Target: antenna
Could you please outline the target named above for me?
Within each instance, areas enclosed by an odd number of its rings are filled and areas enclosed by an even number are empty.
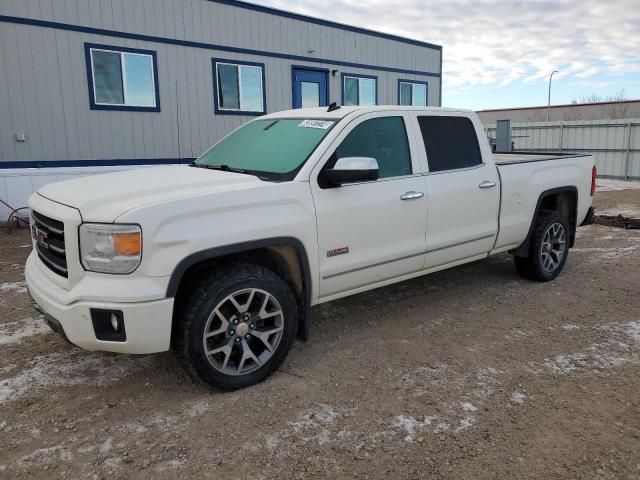
[[[327,110],[327,112],[332,112],[341,108],[336,102],[332,102],[329,106]]]

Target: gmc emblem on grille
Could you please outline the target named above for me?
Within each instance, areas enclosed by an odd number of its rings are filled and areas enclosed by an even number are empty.
[[[47,247],[48,247],[48,245],[46,241],[48,237],[48,233],[40,229],[36,226],[34,226],[36,225],[32,226],[32,236],[36,243],[42,246]]]

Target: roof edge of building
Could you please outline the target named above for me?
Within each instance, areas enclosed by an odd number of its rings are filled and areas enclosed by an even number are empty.
[[[237,7],[297,20],[324,26],[332,27],[357,33],[369,35],[414,45],[442,51],[443,46],[428,42],[365,28],[303,14],[296,13],[277,8],[260,5],[254,3],[241,0],[206,0],[212,2]]]
[[[502,108],[479,110],[476,111],[476,113],[487,113],[494,112],[511,111],[534,110],[544,109],[551,108],[582,107],[617,104],[640,103],[640,99],[636,99],[632,100],[612,101],[601,102],[585,103],[576,103],[556,105],[546,106],[517,107]]]

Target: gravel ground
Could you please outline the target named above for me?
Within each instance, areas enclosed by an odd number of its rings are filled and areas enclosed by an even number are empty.
[[[83,352],[67,344],[44,326],[41,317],[31,307],[23,277],[23,264],[30,250],[27,232],[0,233],[0,478],[210,478],[214,479],[255,478],[413,478],[494,479],[531,478],[640,479],[640,232],[597,225],[582,228],[563,273],[551,284],[527,282],[516,275],[509,256],[503,255],[314,308],[311,341],[296,344],[281,370],[261,385],[233,393],[212,393],[190,382],[169,353],[142,357]],[[610,210],[640,206],[640,189],[626,190],[614,186],[596,195],[596,207]]]

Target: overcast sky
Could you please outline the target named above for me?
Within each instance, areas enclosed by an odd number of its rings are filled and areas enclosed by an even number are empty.
[[[478,109],[519,106],[546,105],[548,76],[552,70],[559,70],[552,83],[552,104],[568,103],[595,93],[605,97],[624,89],[628,98],[640,98],[640,0],[536,0],[522,1],[500,0],[323,0],[265,0],[260,3],[287,10],[422,40],[443,45],[443,105]]]

